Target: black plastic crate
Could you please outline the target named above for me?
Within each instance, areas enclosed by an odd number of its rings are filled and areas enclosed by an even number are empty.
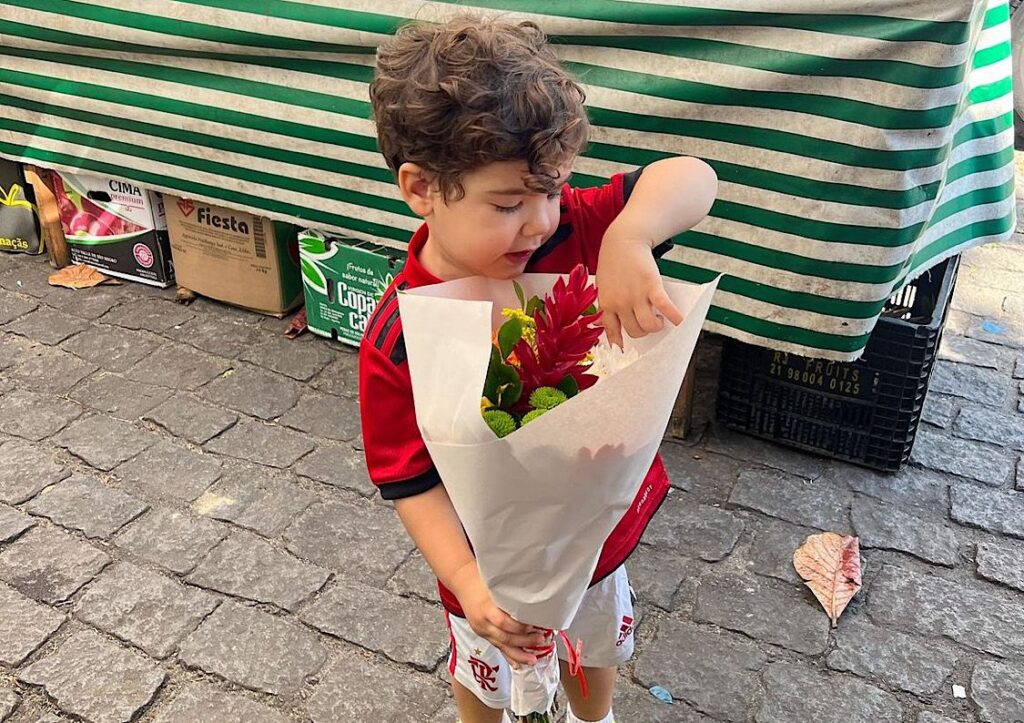
[[[957,272],[960,257],[952,257],[920,276],[888,300],[860,360],[847,363],[816,359],[774,351],[727,338],[723,346],[717,413],[720,422],[732,429],[884,471],[899,471],[909,460]]]

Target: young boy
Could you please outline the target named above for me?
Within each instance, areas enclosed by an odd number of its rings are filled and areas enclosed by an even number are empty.
[[[575,158],[585,147],[589,130],[582,89],[558,63],[536,25],[465,17],[442,24],[410,24],[380,46],[376,73],[370,91],[380,147],[396,177],[403,199],[425,222],[410,240],[407,264],[384,295],[367,325],[360,351],[360,393],[365,450],[370,476],[385,499],[393,500],[401,520],[438,579],[452,641],[449,669],[462,723],[498,723],[509,704],[509,665],[531,664],[537,659],[528,648],[545,644],[544,634],[498,610],[483,582],[464,532],[418,431],[397,299],[400,290],[473,275],[510,279],[524,272],[567,272],[580,262],[596,275],[608,338],[620,342],[622,331],[635,338],[660,329],[662,317],[677,325],[683,318],[665,293],[654,255],[668,248],[662,241],[695,225],[707,214],[716,193],[715,173],[703,162],[687,158],[670,158],[626,174],[617,174],[602,188],[574,189],[566,185]],[[570,706],[567,721],[610,721],[617,666],[631,657],[633,614],[624,564],[668,490],[668,478],[657,458],[628,513],[605,543],[594,579],[568,635],[583,640],[583,667],[591,691],[585,699],[563,664],[563,681]]]

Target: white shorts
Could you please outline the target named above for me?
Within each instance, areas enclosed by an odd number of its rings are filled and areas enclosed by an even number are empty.
[[[586,592],[577,614],[566,633],[574,645],[577,640],[582,640],[582,665],[586,667],[614,667],[626,662],[634,652],[634,615],[629,585],[625,568],[621,567]],[[511,705],[510,684],[511,677],[507,661],[499,650],[472,630],[466,619],[446,613],[451,639],[449,671],[458,682],[471,691],[489,708],[504,709]],[[563,660],[567,658],[563,643],[558,639],[558,657]]]

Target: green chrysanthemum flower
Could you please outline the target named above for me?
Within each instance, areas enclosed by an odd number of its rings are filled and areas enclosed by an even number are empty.
[[[544,414],[550,410],[539,408],[531,411],[526,414],[522,419],[522,425],[524,426],[528,423],[536,419]]]
[[[529,404],[536,409],[541,410],[550,410],[567,400],[566,394],[560,390],[553,387],[538,387],[531,395],[529,399]]]
[[[515,431],[517,427],[516,422],[514,417],[506,412],[499,410],[486,410],[482,415],[485,422],[499,438],[505,437]]]

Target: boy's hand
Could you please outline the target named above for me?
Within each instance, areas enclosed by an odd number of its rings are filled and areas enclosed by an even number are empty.
[[[667,293],[649,242],[642,239],[618,238],[607,234],[601,246],[596,276],[600,307],[603,311],[601,322],[605,329],[609,342],[622,347],[622,331],[633,338],[638,338],[663,329],[662,317],[677,325],[682,322],[684,317]]]
[[[492,597],[480,577],[475,560],[474,561],[458,571],[454,577],[452,590],[457,596],[469,623],[474,632],[495,645],[516,669],[521,664],[531,665],[537,662],[536,654],[526,650],[527,647],[541,646],[548,642],[544,634],[533,627],[516,621],[494,604]]]

